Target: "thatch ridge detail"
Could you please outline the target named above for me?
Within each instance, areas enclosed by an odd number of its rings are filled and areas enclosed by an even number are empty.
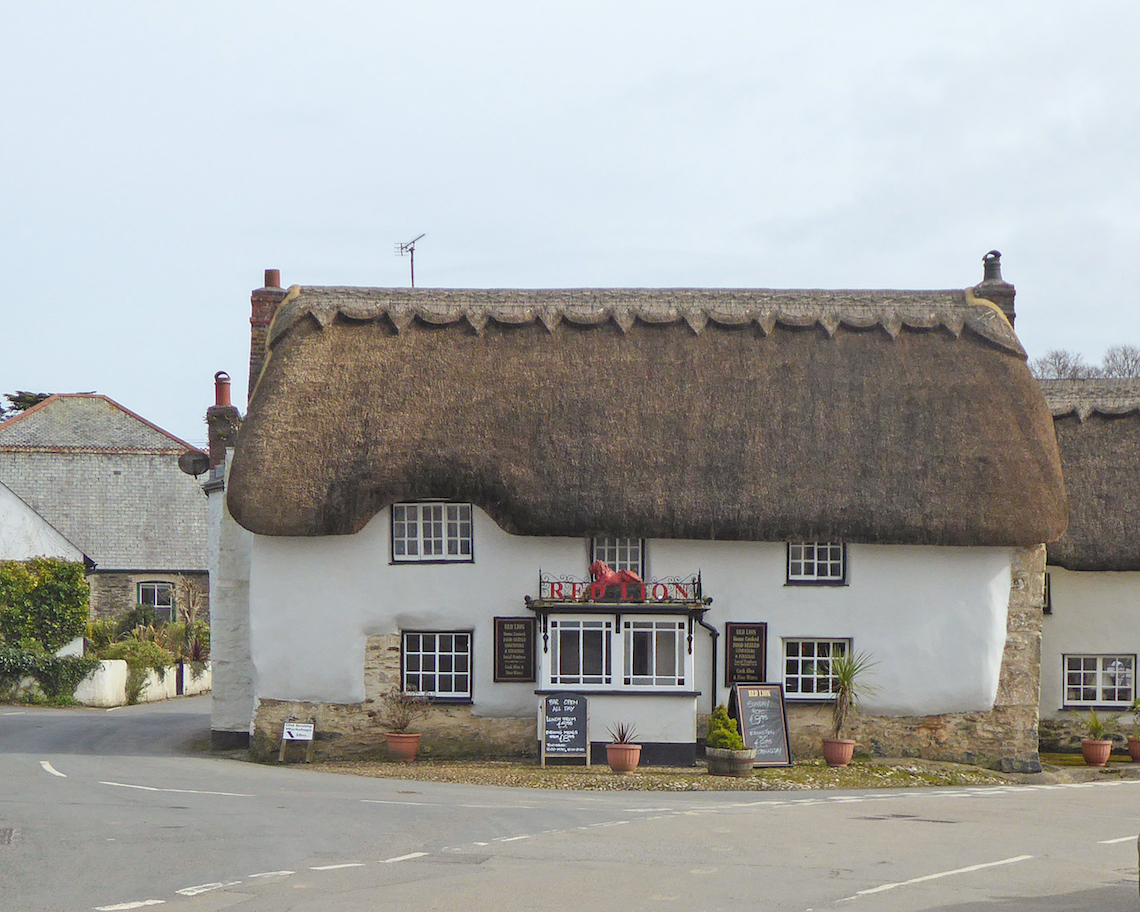
[[[271,348],[307,315],[325,329],[339,317],[364,322],[389,319],[398,332],[406,332],[415,320],[438,326],[465,321],[479,334],[489,322],[516,326],[537,321],[553,334],[563,321],[576,326],[593,326],[611,321],[627,334],[637,321],[649,325],[683,322],[699,335],[710,322],[722,326],[757,325],[766,336],[778,325],[796,328],[820,327],[831,338],[842,328],[859,331],[880,327],[893,339],[904,328],[917,331],[944,328],[957,338],[965,327],[1003,350],[1024,358],[1025,353],[1007,320],[993,303],[973,296],[972,290],[921,291],[872,290],[664,289],[400,289],[327,286],[292,286],[280,306],[268,336]]]

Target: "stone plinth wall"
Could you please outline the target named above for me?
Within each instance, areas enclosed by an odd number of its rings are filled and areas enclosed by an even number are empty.
[[[251,753],[256,760],[276,759],[284,723],[288,720],[315,721],[314,757],[387,759],[385,729],[376,703],[338,704],[267,700],[260,700],[255,714]],[[469,705],[436,705],[431,706],[428,718],[415,721],[414,730],[424,732],[418,756],[422,758],[473,759],[533,758],[537,756],[536,715],[526,719],[480,717],[473,714]]]
[[[1081,749],[1080,740],[1088,737],[1086,713],[1073,711],[1059,718],[1041,720],[1039,734],[1040,750],[1044,752],[1073,753],[1080,753]],[[1127,751],[1127,740],[1129,736],[1140,737],[1140,722],[1134,714],[1121,714],[1110,711],[1098,711],[1099,718],[1108,725],[1109,729],[1105,737],[1113,740],[1113,751]]]
[[[994,710],[921,717],[890,717],[858,716],[849,726],[845,735],[858,741],[858,750],[881,756],[911,756],[996,766],[1009,771],[1038,772],[1038,714],[1040,686],[1040,645],[1044,588],[1045,548],[1041,546],[1014,551],[1007,634]],[[790,739],[793,757],[819,756],[821,737],[830,736],[830,706],[788,705]]]

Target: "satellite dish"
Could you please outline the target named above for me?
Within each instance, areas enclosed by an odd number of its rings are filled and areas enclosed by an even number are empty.
[[[210,466],[209,456],[204,452],[197,450],[188,450],[179,456],[178,461],[179,468],[186,474],[194,476],[196,478],[209,470]]]

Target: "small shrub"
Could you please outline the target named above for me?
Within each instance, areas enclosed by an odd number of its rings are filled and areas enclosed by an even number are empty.
[[[126,695],[128,704],[137,704],[145,689],[148,670],[153,670],[163,679],[168,668],[174,665],[177,660],[176,656],[152,640],[130,638],[113,644],[101,652],[100,658],[126,660],[128,667],[128,677],[126,685]]]
[[[139,627],[154,627],[159,623],[154,607],[139,604],[125,614],[118,622],[116,639],[122,639],[131,635]]]
[[[85,647],[89,651],[101,651],[119,639],[118,624],[112,620],[102,619],[93,619],[88,622]]]
[[[396,733],[404,733],[417,718],[426,717],[430,710],[430,697],[423,693],[403,691],[398,685],[394,685],[380,697],[382,708],[380,716],[388,731]]]
[[[727,708],[722,704],[718,704],[709,718],[706,742],[707,747],[716,749],[739,750],[744,750],[744,742],[738,730],[738,722],[728,716]]]

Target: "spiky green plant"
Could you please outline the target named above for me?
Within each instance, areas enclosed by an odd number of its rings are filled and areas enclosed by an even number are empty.
[[[858,711],[862,697],[875,693],[875,689],[865,683],[863,679],[867,672],[878,663],[872,660],[870,654],[863,652],[853,652],[829,658],[834,700],[832,715],[832,738],[840,739],[850,715]]]

